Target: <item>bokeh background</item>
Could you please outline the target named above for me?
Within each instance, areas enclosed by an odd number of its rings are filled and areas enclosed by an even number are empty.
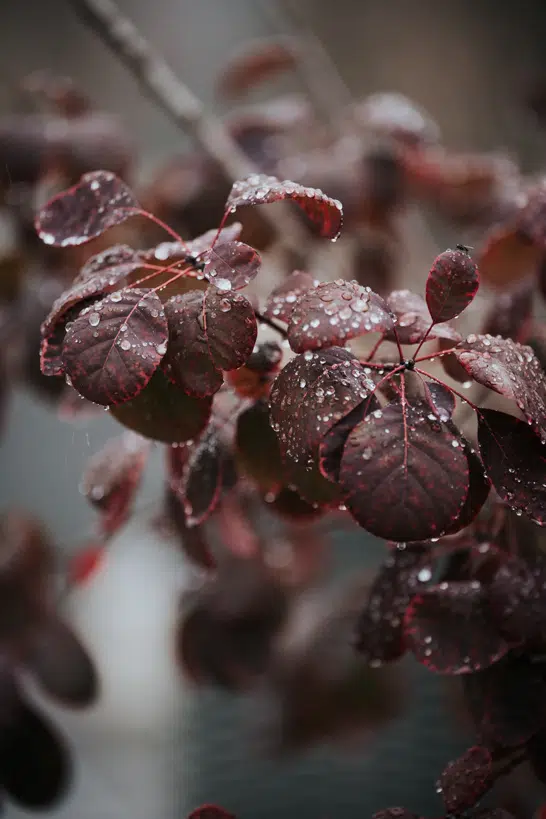
[[[255,702],[215,692],[196,692],[178,679],[169,655],[168,627],[185,569],[180,557],[161,544],[137,521],[120,540],[118,561],[100,583],[72,604],[72,614],[109,672],[109,700],[100,713],[81,718],[56,713],[68,732],[78,760],[77,782],[70,799],[53,814],[68,819],[159,819],[180,816],[202,802],[218,802],[244,819],[361,819],[388,805],[399,804],[434,815],[440,813],[433,782],[447,760],[465,746],[467,738],[444,683],[407,662],[398,669],[411,698],[411,709],[378,739],[355,754],[321,749],[278,763],[258,759],[249,725]],[[441,125],[446,145],[461,150],[503,150],[518,157],[525,171],[544,165],[545,137],[524,107],[523,98],[530,81],[545,74],[546,9],[540,0],[501,3],[490,0],[413,0],[291,0],[299,20],[319,37],[355,99],[380,90],[400,90],[428,109]],[[125,69],[79,20],[64,0],[2,0],[0,7],[0,112],[10,110],[13,85],[32,70],[44,68],[73,78],[102,108],[119,113],[127,125],[139,154],[139,173],[145,177],[165,158],[191,145],[141,92]],[[84,463],[118,429],[109,417],[62,425],[54,412],[22,389],[11,398],[7,428],[0,446],[0,505],[24,507],[41,518],[67,554],[92,531],[93,513],[77,489]],[[229,56],[249,39],[274,33],[293,33],[291,18],[271,0],[122,0],[120,5],[209,109],[224,113],[215,96],[215,85]],[[334,536],[337,576],[378,560],[378,545],[365,535],[340,533]],[[161,460],[154,458],[139,502],[142,515],[159,495]],[[284,79],[251,96],[256,100],[281,90],[298,89],[297,79]]]

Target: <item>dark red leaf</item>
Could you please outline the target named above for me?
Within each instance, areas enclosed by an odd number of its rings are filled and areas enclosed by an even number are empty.
[[[352,282],[340,279],[333,282],[324,282],[300,296],[291,313],[288,334],[290,345],[294,351],[298,353],[343,344],[353,338],[374,332],[387,333],[393,326],[393,317],[383,299],[369,289]]]
[[[533,311],[533,298],[535,286],[535,281],[533,277],[527,279],[514,290],[497,295],[494,300],[485,323],[483,332],[492,336],[498,336],[522,343],[526,342],[530,331]]]
[[[301,478],[306,470],[316,470],[318,458],[318,448],[322,439],[333,425],[347,415],[356,406],[370,397],[373,390],[373,383],[352,353],[341,348],[333,347],[319,353],[306,353],[291,360],[283,369],[275,381],[270,394],[271,420],[273,428],[277,434],[282,455],[288,468],[290,477],[306,501],[315,499],[307,497]]]
[[[63,347],[63,360],[72,384],[82,395],[95,403],[105,405],[115,405],[135,398],[147,384],[160,363],[167,349],[168,328],[165,313],[159,297],[152,291],[128,288],[110,295],[83,310],[67,329]]]
[[[487,744],[515,747],[528,740],[546,725],[546,685],[540,668],[530,663],[526,658],[510,654],[506,658],[482,671],[464,676],[464,689],[466,701],[482,742]]]
[[[191,448],[185,461],[180,478],[172,477],[170,487],[182,501],[186,515],[186,526],[190,528],[201,523],[211,514],[219,500],[222,484],[224,451],[214,429],[203,436],[201,440]]]
[[[542,642],[546,633],[546,608],[544,604],[543,586],[546,578],[545,567],[539,564],[532,568],[524,561],[514,557],[506,557],[499,565],[488,585],[489,606],[496,620],[498,629],[507,639],[517,642],[528,640]]]
[[[479,383],[514,401],[538,434],[546,443],[546,376],[538,360],[530,347],[521,345],[511,340],[485,335],[470,335],[459,347],[454,354],[473,379]]]
[[[217,243],[203,256],[205,278],[223,292],[233,290],[238,290],[247,286],[258,274],[261,264],[261,259],[258,253],[250,246],[238,241]]]
[[[532,431],[528,425],[512,416],[493,410],[481,410],[478,419],[478,437],[481,454],[490,480],[498,494],[513,510],[523,513],[535,522],[543,526],[546,521],[546,449],[543,441]]]
[[[419,544],[412,544],[408,547],[394,549],[379,571],[371,587],[365,607],[357,622],[356,648],[370,664],[377,665],[396,660],[403,655],[406,649],[403,631],[403,617],[411,598],[422,582],[426,582],[432,577],[427,565],[427,549]],[[420,575],[421,569],[425,572]]]
[[[277,436],[270,423],[269,404],[264,401],[259,401],[238,415],[235,439],[237,464],[247,475],[255,481],[260,490],[265,493],[277,492],[285,481],[285,472]]]
[[[214,805],[204,805],[194,810],[188,815],[187,819],[236,819],[235,815],[228,812],[221,808]]]
[[[466,499],[452,527],[445,531],[445,535],[453,534],[472,523],[475,519],[489,496],[491,484],[486,475],[483,463],[470,444],[453,426],[452,431],[458,438],[467,458],[469,475],[469,488]]]
[[[457,359],[454,353],[450,353],[439,356],[439,359],[446,374],[451,378],[460,383],[471,385],[471,381],[467,372]],[[452,350],[454,346],[450,340],[439,338],[438,343],[439,349],[441,353],[448,350]]]
[[[283,72],[295,68],[299,59],[298,44],[295,39],[286,37],[282,39],[264,38],[253,41],[245,47],[243,51],[231,57],[221,77],[219,85],[219,93],[225,97],[235,97],[240,95]]]
[[[2,725],[2,739],[0,743],[0,778],[2,786],[12,799],[20,805],[31,810],[52,809],[68,789],[72,778],[72,768],[67,750],[55,729],[48,720],[20,698],[8,723]]]
[[[165,510],[167,521],[175,530],[179,538],[180,547],[191,562],[203,569],[209,570],[216,568],[216,560],[210,548],[206,533],[201,526],[187,527],[187,517],[182,498],[169,487],[165,499]]]
[[[257,325],[252,307],[243,295],[232,293],[223,293],[214,287],[209,287],[205,292],[193,291],[171,298],[165,305],[169,326],[169,342],[167,354],[164,361],[164,368],[169,379],[184,389],[188,394],[200,397],[213,394],[219,389],[223,381],[221,370],[232,370],[241,366],[252,353],[257,335]]]
[[[319,284],[319,280],[312,277],[312,275],[304,271],[296,270],[291,273],[286,279],[271,292],[267,300],[264,312],[265,315],[289,323],[294,307],[300,296],[302,296],[305,292],[314,288]]]
[[[85,283],[99,274],[105,275],[105,283],[109,283],[109,279],[113,278],[117,281],[131,273],[143,265],[142,253],[124,244],[110,247],[89,258],[83,266],[74,281],[72,287]]]
[[[321,236],[334,240],[339,236],[342,227],[343,215],[342,205],[338,200],[330,198],[318,189],[305,187],[289,180],[281,181],[272,176],[256,174],[234,184],[226,202],[226,209],[232,213],[240,206],[247,205],[266,204],[283,200],[289,199],[296,203],[318,229]]]
[[[428,307],[422,297],[408,290],[398,290],[390,293],[386,300],[388,307],[396,319],[396,332],[401,344],[414,344],[421,341],[432,322]],[[460,334],[453,328],[447,324],[436,324],[429,334],[427,339],[444,338],[456,343],[461,340]],[[389,330],[386,335],[387,340],[395,341],[395,335],[394,330]]]
[[[518,230],[535,245],[539,247],[543,250],[546,249],[546,186],[543,181],[537,185],[527,192],[526,200],[518,214],[517,225]]]
[[[446,250],[436,258],[429,273],[426,286],[426,301],[432,317],[435,322],[446,322],[460,314],[473,301],[479,286],[479,279],[478,268],[466,250],[458,248],[454,250]]]
[[[537,268],[541,261],[544,251],[516,228],[512,220],[506,225],[496,226],[486,237],[485,243],[477,255],[481,279],[485,283],[497,289],[503,289],[512,287],[522,280],[536,273]]]
[[[456,406],[455,394],[446,386],[435,382],[424,382],[424,389],[425,397],[429,404],[433,413],[437,416],[439,420],[446,423],[451,420]]]
[[[235,242],[241,234],[242,226],[241,222],[235,222],[223,228],[219,233],[217,229],[210,230],[192,240],[176,241],[167,241],[159,243],[156,247],[146,251],[140,251],[139,254],[142,259],[150,263],[164,263],[169,266],[178,258],[181,262],[194,260],[200,262],[203,256],[208,252],[215,241],[219,244]]]
[[[111,440],[89,461],[81,483],[81,492],[101,511],[101,529],[104,536],[109,538],[127,519],[146,463],[149,450],[149,442],[129,432],[121,436]]]
[[[509,646],[500,635],[488,608],[487,597],[479,581],[443,583],[425,590],[413,598],[405,616],[405,633],[408,645],[419,661],[433,671],[443,674],[469,674],[487,667],[496,662],[509,650]]]
[[[49,695],[64,705],[78,707],[88,706],[98,698],[99,682],[96,670],[88,653],[71,629],[56,617],[51,616],[32,631],[27,640],[25,659],[26,663],[40,684]]]
[[[348,437],[356,425],[362,421],[366,415],[381,407],[375,395],[371,396],[358,405],[328,430],[319,445],[319,468],[323,476],[334,483],[338,483],[343,452]]]
[[[491,755],[487,748],[475,746],[468,749],[462,756],[448,764],[437,783],[437,792],[441,793],[447,813],[456,815],[468,810],[476,805],[493,784]]]
[[[36,229],[44,244],[60,247],[83,244],[100,235],[109,228],[119,224],[140,210],[139,204],[130,188],[114,174],[108,171],[94,171],[83,176],[75,186],[53,197],[40,211],[36,219]]]
[[[393,403],[372,413],[353,429],[348,437],[341,463],[340,484],[345,494],[345,502],[350,512],[360,525],[377,536],[396,541],[425,540],[439,536],[456,521],[467,495],[469,484],[468,463],[459,440],[437,418],[430,419],[430,408],[424,401],[403,407],[401,403]]]
[[[186,394],[181,388],[169,382],[160,370],[157,370],[146,387],[136,398],[124,403],[110,408],[110,412],[120,423],[147,438],[170,444],[194,440],[203,430],[209,421],[212,402],[211,398],[195,398]]]

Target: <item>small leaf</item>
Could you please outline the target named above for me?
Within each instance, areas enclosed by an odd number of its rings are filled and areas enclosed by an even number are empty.
[[[480,746],[475,746],[468,749],[462,756],[448,764],[437,783],[437,792],[441,793],[447,813],[451,815],[458,815],[474,807],[491,787],[494,781],[492,773],[492,758],[488,749]]]
[[[426,286],[426,301],[434,322],[446,322],[462,313],[475,297],[479,286],[479,279],[478,268],[466,250],[457,248],[456,250],[446,250],[436,258],[429,273]]]
[[[182,474],[179,480],[171,479],[170,487],[182,501],[186,515],[186,525],[191,528],[201,523],[211,514],[218,502],[222,486],[223,461],[224,455],[223,448],[214,429],[210,430],[190,451],[184,464]]]
[[[210,398],[195,398],[188,395],[179,387],[169,382],[160,370],[156,370],[145,389],[134,399],[110,408],[111,414],[123,425],[147,438],[169,444],[185,442],[197,438],[209,421],[212,402]]]
[[[319,284],[319,280],[314,278],[309,273],[299,270],[295,270],[279,285],[271,292],[267,300],[264,313],[268,317],[289,323],[293,309],[300,296],[302,296],[305,292],[314,288]]]
[[[405,616],[405,633],[408,645],[419,661],[432,671],[443,674],[470,674],[492,665],[508,651],[509,647],[497,630],[488,608],[487,596],[478,581],[443,583],[425,590],[413,598]]]
[[[82,285],[99,274],[105,275],[105,280],[114,277],[116,281],[143,266],[143,259],[140,253],[127,245],[120,244],[110,247],[89,258],[81,269],[72,286]]]
[[[350,512],[361,526],[379,537],[394,541],[425,540],[439,536],[456,521],[467,495],[469,483],[467,459],[458,439],[438,420],[429,418],[430,409],[425,403],[405,405],[395,402],[371,414],[355,427],[348,437],[341,463],[340,484],[346,496],[345,502]]]
[[[44,244],[62,247],[81,244],[99,236],[109,228],[120,224],[141,209],[139,204],[129,187],[114,174],[108,171],[97,171],[84,174],[77,185],[53,197],[40,211],[36,220],[36,229]]]
[[[249,245],[236,241],[221,243],[217,243],[203,256],[204,268],[204,277],[223,292],[231,290],[238,290],[247,286],[258,274],[261,264],[261,259],[258,253]]]
[[[117,438],[111,440],[89,461],[81,483],[81,491],[101,512],[101,529],[104,536],[109,537],[127,520],[146,462],[149,450],[149,442],[129,432]]]
[[[183,262],[190,263],[194,261],[198,264],[202,264],[202,258],[210,249],[214,242],[221,244],[234,242],[239,239],[242,229],[242,224],[237,221],[223,228],[219,233],[217,229],[209,230],[192,240],[176,241],[167,241],[159,243],[156,247],[145,251],[139,251],[140,257],[150,263],[165,263],[168,267],[178,258]]]
[[[538,434],[546,443],[546,376],[532,349],[507,339],[485,335],[471,335],[457,348],[454,355],[475,381],[514,401]]]
[[[99,685],[96,669],[88,653],[71,629],[56,617],[51,616],[43,623],[32,631],[26,643],[26,663],[44,690],[52,697],[65,706],[81,707],[90,705],[97,700]]]
[[[292,69],[297,65],[299,58],[297,42],[294,38],[281,38],[265,38],[256,40],[246,45],[243,51],[231,57],[222,75],[218,89],[221,96],[230,98],[239,96],[244,93],[283,72]]]
[[[169,327],[169,346],[163,365],[168,378],[190,394],[200,397],[212,394],[218,390],[224,381],[220,370],[233,370],[241,366],[252,353],[257,335],[257,325],[252,307],[243,295],[232,293],[223,293],[215,287],[209,287],[206,292],[195,291],[172,297],[165,306]]]
[[[424,382],[424,389],[425,396],[433,412],[441,421],[446,423],[451,420],[456,407],[456,403],[455,396],[449,388],[441,384],[434,382]]]
[[[396,332],[401,344],[415,344],[421,341],[431,324],[432,320],[427,306],[422,297],[408,290],[398,290],[390,293],[386,300],[389,309],[394,315],[396,319]],[[428,339],[444,338],[456,343],[461,340],[460,334],[448,324],[436,324],[428,335]],[[386,333],[386,339],[395,341],[395,334],[393,329]]]
[[[225,208],[232,213],[240,206],[245,205],[267,204],[287,199],[294,201],[318,229],[321,236],[334,240],[338,237],[341,231],[343,216],[342,206],[340,202],[327,196],[321,190],[305,187],[289,180],[281,181],[272,176],[257,174],[249,177],[245,180],[235,182],[228,197]]]
[[[269,404],[264,401],[259,401],[238,415],[235,439],[237,464],[257,485],[262,492],[266,493],[278,491],[285,481],[285,472],[277,436],[270,423]]]
[[[82,395],[95,403],[105,405],[115,405],[136,397],[149,381],[165,354],[168,335],[167,320],[159,297],[152,291],[126,288],[111,295],[83,310],[67,330],[63,346],[63,360],[72,384]]]
[[[485,409],[480,411],[478,418],[478,437],[481,454],[489,477],[497,493],[512,509],[524,514],[536,523],[542,525],[546,524],[546,449],[543,442],[525,423],[514,417],[494,410]]]
[[[343,344],[351,339],[372,332],[387,333],[393,326],[393,316],[382,298],[368,289],[354,283],[339,279],[334,282],[325,282],[303,294],[296,303],[292,312],[288,329],[288,336],[291,348],[297,353]]]

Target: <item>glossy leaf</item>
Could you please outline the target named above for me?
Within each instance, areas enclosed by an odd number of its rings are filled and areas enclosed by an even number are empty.
[[[105,537],[111,536],[127,519],[146,464],[149,448],[149,442],[129,432],[117,438],[112,439],[89,461],[82,480],[80,490],[101,513],[101,530]]]
[[[168,378],[191,395],[200,397],[212,394],[218,390],[223,382],[222,370],[232,370],[241,366],[252,353],[257,335],[257,326],[252,307],[243,295],[232,293],[223,293],[216,288],[210,286],[206,292],[194,291],[171,298],[165,306],[169,327],[169,346],[163,365]]]
[[[422,540],[437,537],[454,524],[461,510],[469,489],[468,462],[458,439],[437,418],[429,419],[430,409],[424,402],[404,406],[397,401],[371,414],[355,427],[347,439],[342,460],[339,480],[346,497],[346,505],[358,523],[373,534],[394,541]]]
[[[130,188],[114,174],[108,171],[94,171],[83,176],[77,185],[53,197],[40,211],[36,220],[36,229],[44,244],[62,247],[81,244],[99,236],[109,228],[120,224],[139,210],[139,204]]]
[[[90,656],[70,627],[52,615],[31,633],[26,644],[26,663],[43,689],[52,697],[65,706],[81,707],[89,705],[96,701],[99,689],[98,675]]]
[[[210,398],[195,398],[186,394],[184,390],[169,382],[160,370],[157,370],[144,390],[134,399],[110,408],[111,414],[123,425],[143,436],[164,443],[172,444],[192,440],[199,436],[209,421],[212,403]]]
[[[468,810],[476,805],[493,784],[492,765],[492,758],[488,749],[480,746],[473,746],[457,759],[447,765],[437,783],[437,792],[441,793],[447,813],[456,815]]]
[[[445,531],[446,535],[453,534],[470,525],[476,518],[490,494],[491,484],[487,476],[481,459],[469,443],[453,426],[452,431],[458,437],[467,459],[469,476],[469,488],[466,499],[453,525]]]
[[[296,270],[284,279],[270,294],[267,300],[264,312],[265,315],[271,318],[278,319],[287,323],[289,322],[295,305],[299,298],[306,292],[314,288],[319,284],[319,280],[312,277],[312,275],[304,271]]]
[[[424,395],[431,408],[432,412],[437,416],[439,420],[446,423],[451,420],[456,407],[456,403],[455,396],[449,388],[441,384],[434,382],[424,382]]]
[[[481,454],[490,480],[500,497],[514,510],[525,515],[540,525],[546,524],[546,448],[543,441],[533,432],[528,425],[512,416],[493,410],[486,409],[480,411],[478,418],[478,437]]]
[[[185,461],[180,479],[171,479],[170,487],[179,497],[182,501],[186,515],[186,526],[190,528],[201,523],[211,514],[218,502],[222,486],[223,461],[224,457],[223,448],[214,429],[206,434],[191,448]]]
[[[277,435],[271,426],[268,402],[259,401],[238,415],[235,440],[237,463],[243,472],[255,481],[260,490],[265,493],[277,492],[285,481],[285,472]]]
[[[151,263],[171,265],[178,258],[183,262],[191,263],[191,259],[202,266],[203,258],[210,249],[214,242],[219,244],[237,242],[241,233],[243,225],[239,222],[235,222],[223,228],[219,233],[217,229],[211,229],[191,240],[177,241],[167,241],[159,243],[156,247],[146,251],[140,251],[142,258]]]
[[[73,286],[81,285],[100,274],[105,276],[105,279],[115,278],[116,281],[129,274],[143,265],[143,259],[140,253],[127,245],[120,244],[110,247],[89,258],[83,266],[74,281]]]
[[[419,661],[435,672],[445,674],[470,674],[490,666],[506,653],[509,647],[498,631],[489,611],[486,595],[478,581],[443,583],[425,590],[413,598],[405,616],[405,633],[408,645]]]
[[[261,266],[261,259],[258,253],[249,245],[236,241],[217,243],[203,256],[204,268],[204,277],[223,292],[233,290],[238,290],[247,286],[257,275]]]
[[[368,397],[330,428],[319,444],[319,466],[321,474],[326,478],[334,483],[338,483],[344,447],[348,437],[356,425],[362,421],[366,415],[378,409],[380,405],[374,394]]]
[[[394,315],[396,319],[396,332],[401,344],[415,344],[421,341],[431,324],[432,320],[427,306],[422,297],[408,290],[398,290],[390,293],[386,300],[389,309]],[[453,328],[447,324],[436,324],[428,334],[428,339],[444,338],[456,343],[461,340],[460,334]],[[388,340],[395,341],[394,329],[385,333]]]
[[[546,442],[546,376],[538,360],[530,347],[521,345],[509,339],[484,335],[470,335],[459,347],[454,354],[474,380],[483,385],[514,401],[541,438]]]
[[[446,250],[436,258],[429,273],[426,286],[426,302],[433,320],[437,322],[446,322],[460,314],[473,301],[479,286],[479,276],[477,266],[466,250],[457,248],[456,250]]]
[[[231,212],[244,205],[266,204],[288,199],[298,205],[317,229],[321,236],[334,240],[338,237],[341,231],[343,216],[342,206],[340,202],[327,196],[320,190],[313,188],[309,188],[288,180],[282,181],[272,176],[257,174],[249,177],[245,180],[235,182],[228,197],[226,204],[226,209]]]
[[[293,350],[298,353],[344,344],[351,339],[372,332],[388,332],[393,326],[393,316],[382,298],[368,289],[357,284],[339,279],[334,282],[324,282],[300,296],[291,313],[288,331],[288,339]]]
[[[67,330],[63,346],[63,361],[73,386],[87,399],[106,406],[119,404],[136,397],[149,381],[165,354],[168,335],[167,320],[159,297],[152,291],[128,288],[110,295],[83,310]]]

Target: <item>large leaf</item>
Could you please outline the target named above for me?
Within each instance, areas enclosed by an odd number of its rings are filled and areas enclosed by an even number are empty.
[[[170,483],[170,488],[179,498],[182,502],[186,516],[186,526],[190,528],[201,523],[211,514],[218,502],[222,486],[224,454],[223,448],[215,430],[211,429],[190,449],[183,465],[180,478],[172,477]]]
[[[386,300],[388,307],[396,318],[396,333],[400,342],[404,344],[414,344],[420,342],[432,323],[432,319],[427,306],[422,297],[409,290],[398,290],[390,293]],[[441,338],[448,339],[456,343],[461,340],[460,334],[453,328],[447,324],[436,324],[428,335],[428,339]],[[387,332],[386,338],[392,341],[396,338],[394,329]]]
[[[298,353],[338,345],[342,345],[351,339],[372,332],[385,333],[393,327],[394,319],[384,300],[369,289],[352,282],[339,279],[334,282],[324,282],[300,296],[291,313],[288,334],[290,345],[294,351]]]
[[[358,523],[373,534],[394,541],[422,540],[437,537],[454,524],[466,499],[469,486],[468,463],[460,441],[430,411],[430,407],[424,402],[403,405],[396,401],[368,415],[349,435],[341,462],[340,484],[346,496],[346,505]]]
[[[86,398],[98,404],[107,406],[119,404],[136,397],[147,384],[165,355],[168,335],[167,320],[159,297],[152,291],[127,288],[110,295],[83,310],[67,329],[63,347],[63,361],[73,386]]]
[[[194,440],[206,426],[210,417],[212,401],[210,398],[195,398],[186,394],[183,389],[169,382],[160,370],[157,370],[144,390],[134,399],[111,408],[110,412],[120,423],[147,438],[170,444]]]
[[[289,199],[299,206],[318,230],[321,236],[334,240],[339,236],[341,230],[343,218],[342,206],[340,202],[327,196],[321,190],[305,187],[289,180],[281,181],[272,176],[257,174],[249,177],[245,180],[235,182],[228,197],[226,204],[227,210],[233,213],[239,206],[248,205],[265,204]]]
[[[480,746],[470,747],[462,756],[448,764],[437,782],[437,792],[441,793],[448,815],[458,815],[470,809],[476,805],[493,784],[494,779],[492,775],[492,758],[488,749]]]
[[[217,243],[207,251],[203,258],[204,265],[204,277],[223,292],[233,290],[238,290],[247,286],[258,274],[261,264],[261,259],[258,253],[250,246],[238,241]]]
[[[479,286],[479,278],[478,269],[466,249],[446,250],[436,258],[429,273],[426,286],[426,301],[434,322],[446,322],[460,314],[473,301]]]
[[[53,197],[40,211],[36,220],[36,229],[42,241],[49,245],[63,247],[85,243],[100,235],[109,228],[119,224],[140,210],[139,204],[130,188],[114,174],[108,171],[94,171],[83,176],[77,185]]]
[[[486,409],[480,411],[478,418],[478,437],[481,454],[490,480],[498,494],[512,509],[527,516],[540,525],[546,524],[546,448],[544,443],[525,423],[514,417],[498,411]]]
[[[223,293],[214,287],[209,287],[205,292],[193,291],[170,298],[165,307],[169,328],[169,346],[163,365],[169,380],[181,387],[190,395],[201,396],[211,395],[219,389],[223,381],[221,370],[232,370],[241,366],[252,353],[257,335],[257,326],[252,306],[243,295],[232,293]]]
[[[265,307],[264,314],[272,318],[277,318],[288,323],[295,305],[298,300],[305,292],[314,288],[319,285],[319,280],[312,277],[312,275],[304,271],[296,270],[284,279],[269,295]]]
[[[488,607],[487,596],[478,581],[443,583],[425,590],[413,598],[405,616],[405,633],[408,645],[419,661],[435,672],[446,674],[470,674],[490,666],[506,653],[509,647],[498,631]]]
[[[149,442],[129,432],[109,441],[88,463],[82,480],[80,491],[101,511],[101,529],[104,536],[109,537],[127,520],[146,463],[149,449]]]
[[[486,335],[470,335],[454,353],[459,361],[475,381],[514,401],[541,438],[546,442],[546,376],[532,349],[508,339]]]

